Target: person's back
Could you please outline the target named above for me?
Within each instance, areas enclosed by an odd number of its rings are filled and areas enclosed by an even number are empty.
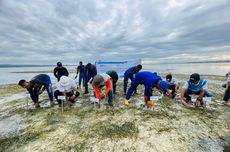
[[[39,88],[43,85],[49,85],[49,83],[47,81],[47,75],[45,74],[41,74],[37,75],[30,80],[30,82],[34,88]]]
[[[118,75],[116,71],[112,70],[106,72],[109,76],[113,78],[118,79]]]
[[[161,80],[161,77],[151,72],[145,71],[141,71],[143,72],[138,72],[136,75],[135,79],[134,80],[138,82],[140,84],[148,85],[152,86],[156,85],[159,80]]]
[[[125,71],[124,76],[127,76],[128,77],[133,75],[134,74],[136,73],[134,72],[136,68],[136,66],[132,66],[134,67],[131,67]]]

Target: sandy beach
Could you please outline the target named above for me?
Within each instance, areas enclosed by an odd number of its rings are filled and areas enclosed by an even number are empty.
[[[118,92],[114,97],[114,109],[108,109],[98,112],[94,105],[90,103],[89,99],[92,94],[92,87],[91,90],[91,95],[85,95],[81,94],[72,108],[65,108],[63,114],[58,106],[50,108],[46,92],[41,97],[41,105],[43,108],[36,110],[27,110],[27,103],[29,100],[29,108],[32,108],[32,101],[26,97],[10,101],[0,103],[0,151],[89,151],[135,151],[182,152],[202,152],[207,151],[211,152],[224,151],[226,152],[230,150],[230,116],[229,105],[223,106],[217,105],[216,100],[222,99],[224,90],[220,85],[225,82],[225,77],[210,75],[201,76],[209,80],[209,90],[214,93],[214,97],[212,98],[211,109],[188,109],[184,108],[179,99],[171,99],[164,97],[158,101],[158,106],[153,110],[137,109],[136,103],[143,101],[143,86],[138,86],[138,95],[131,98],[129,107],[125,107],[123,104],[124,97],[122,93],[122,81],[118,81]],[[22,94],[26,91],[15,84],[9,85],[0,85],[0,99],[2,100],[7,97],[17,94]],[[173,75],[181,81],[180,88],[189,76],[177,74]],[[158,95],[155,89],[153,94]],[[106,106],[107,101],[103,101],[104,105]]]

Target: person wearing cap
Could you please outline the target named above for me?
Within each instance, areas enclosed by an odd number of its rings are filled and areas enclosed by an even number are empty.
[[[100,100],[104,98],[107,94],[108,96],[108,102],[109,106],[113,107],[113,101],[112,99],[113,95],[112,82],[111,78],[108,74],[102,73],[104,74],[97,74],[94,78],[93,82],[92,83],[94,89],[95,97]],[[103,93],[100,92],[100,88],[101,90],[104,86],[106,87],[104,91],[103,92]],[[100,104],[99,102],[98,104]]]
[[[145,89],[144,90],[144,97],[145,103],[148,107],[148,104],[147,104],[150,100],[150,96],[152,96],[152,88],[156,87],[161,93],[166,92],[166,95],[169,96],[168,87],[167,82],[162,80],[163,79],[159,76],[151,72],[145,71],[141,72],[138,72],[136,75],[136,76],[132,82],[130,88],[128,90],[124,104],[127,105],[129,104],[128,100],[129,100],[132,94],[135,90],[139,84],[143,84]]]
[[[113,93],[116,94],[116,84],[118,80],[118,76],[117,72],[113,70],[110,70],[105,73],[108,74],[112,79],[113,89]]]
[[[65,96],[67,100],[67,103],[68,107],[71,107],[74,102],[74,101],[80,94],[77,89],[77,88],[76,84],[74,80],[66,76],[62,76],[60,79],[59,83],[58,81],[56,87],[57,87],[55,93],[54,91],[54,95],[59,105],[59,107],[60,107],[62,103],[61,103],[62,101],[58,99],[58,96]]]
[[[166,75],[166,80],[168,84],[168,89],[171,90],[172,90],[171,93],[171,97],[174,98],[175,98],[176,95],[179,88],[179,83],[177,79],[171,76],[173,75],[171,73]]]
[[[76,79],[78,75],[79,72],[79,87],[81,87],[81,82],[85,80],[83,80],[84,78],[84,69],[85,65],[84,67],[82,60],[81,62],[80,60],[79,65],[77,68],[77,72],[75,78]]]
[[[68,70],[64,67],[63,67],[61,62],[57,62],[57,67],[55,67],[53,71],[54,75],[57,79],[57,81],[59,81],[61,77],[61,76],[65,75],[63,76],[68,76],[69,74]]]
[[[128,79],[132,80],[131,81],[131,83],[134,79],[134,74],[138,73],[142,68],[142,66],[140,63],[139,65],[131,67],[125,71],[124,76],[123,85],[124,91],[125,96],[126,94],[128,82]],[[136,90],[135,91],[136,93]]]
[[[191,96],[189,96],[194,94],[198,96],[194,104],[196,108],[203,105],[203,97],[212,97],[212,92],[211,94],[208,90],[207,84],[207,80],[203,79],[200,79],[200,75],[197,73],[192,73],[194,74],[190,75],[190,79],[186,81],[182,89],[181,94],[181,100],[184,106],[188,108],[189,108],[189,103],[191,100]]]
[[[22,87],[27,89],[30,94],[30,96],[32,100],[33,101],[36,108],[38,108],[40,107],[39,102],[39,95],[41,94],[46,90],[48,94],[50,102],[51,107],[52,106],[54,105],[53,98],[52,85],[51,80],[49,75],[45,74],[40,74],[34,77],[29,81],[27,81],[23,79],[18,82],[18,86],[19,85]]]
[[[89,63],[85,66],[84,73],[84,81],[85,93],[83,94],[88,94],[89,93],[88,88],[88,82],[92,83],[94,77],[97,73],[97,71],[96,66],[90,63]]]

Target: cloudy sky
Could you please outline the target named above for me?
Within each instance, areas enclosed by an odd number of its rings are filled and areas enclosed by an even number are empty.
[[[54,64],[59,60],[67,64],[74,64],[81,60],[84,62],[94,62],[95,60],[118,61],[128,60],[141,58],[146,63],[183,61],[212,60],[230,60],[230,0],[0,0],[0,64]]]

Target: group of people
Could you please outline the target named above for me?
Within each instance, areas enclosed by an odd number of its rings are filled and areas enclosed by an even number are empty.
[[[24,80],[20,80],[18,84],[22,87],[27,89],[36,108],[40,107],[39,102],[39,96],[42,92],[46,90],[48,94],[51,106],[53,106],[54,102],[53,95],[60,107],[63,101],[58,96],[64,96],[67,102],[68,107],[71,107],[75,100],[80,94],[75,80],[69,77],[69,73],[67,69],[63,67],[61,62],[58,62],[56,67],[53,72],[55,77],[57,78],[57,83],[55,92],[53,93],[52,88],[52,84],[49,75],[45,74],[40,74],[36,76],[29,81]],[[155,72],[154,73],[147,71],[141,71],[142,65],[140,64],[129,68],[124,72],[123,87],[125,98],[124,105],[128,106],[130,97],[137,93],[137,88],[139,84],[144,85],[144,99],[146,106],[150,107],[154,103],[149,99],[152,95],[152,89],[155,88],[161,93],[170,98],[175,98],[178,92],[180,84],[177,79],[173,77],[171,73],[166,75],[165,80]],[[85,89],[84,95],[89,93],[88,87],[88,83],[92,84],[94,95],[99,101],[107,96],[108,96],[108,105],[113,108],[113,95],[116,94],[116,84],[119,78],[117,72],[113,70],[110,70],[105,73],[99,74],[97,72],[96,66],[90,63],[84,66],[81,60],[77,69],[77,73],[75,79],[79,76],[79,88],[83,82],[83,85]],[[201,79],[199,73],[195,73],[189,76],[191,77],[185,82],[180,94],[181,101],[185,107],[189,107],[191,100],[191,95],[199,95],[194,103],[195,107],[204,106],[203,97],[212,97],[212,93],[208,91],[207,80]],[[226,75],[227,79],[227,83],[222,86],[227,88],[226,89],[222,104],[227,103],[230,98],[230,71]],[[131,79],[131,85],[127,90],[128,82]]]

